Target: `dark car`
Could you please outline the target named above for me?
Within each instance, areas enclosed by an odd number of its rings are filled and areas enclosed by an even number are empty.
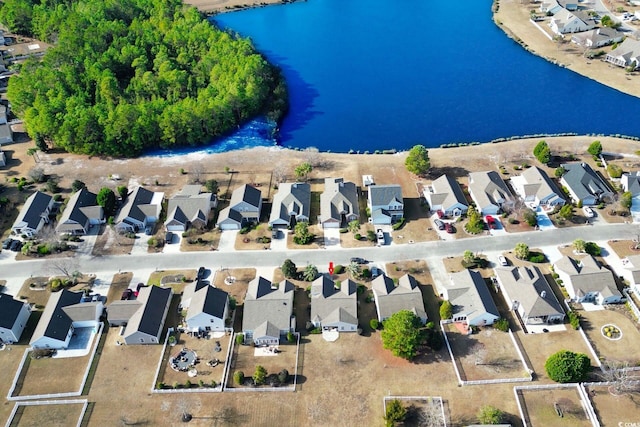
[[[11,245],[14,241],[12,238],[8,238],[4,240],[2,244],[2,249],[9,249]]]
[[[203,278],[204,278],[205,272],[206,271],[205,267],[199,267],[197,274],[197,275],[196,279],[199,280]]]
[[[456,231],[452,224],[448,223],[446,223],[445,229],[447,233],[452,234],[454,234]]]
[[[122,294],[121,296],[121,300],[127,300],[131,299],[134,294],[134,291],[131,289],[126,289]]]
[[[444,230],[445,228],[445,223],[439,219],[435,219],[434,222],[436,226],[439,230]]]
[[[11,244],[10,246],[10,250],[16,252],[20,251],[22,247],[22,242],[18,240],[14,240]]]
[[[351,263],[362,264],[366,264],[367,262],[366,260],[360,257],[354,257],[350,258],[350,260]]]
[[[277,229],[272,229],[272,239],[279,239],[279,230]]]
[[[165,242],[166,244],[170,244],[173,242],[174,234],[173,232],[167,232],[165,236]]]

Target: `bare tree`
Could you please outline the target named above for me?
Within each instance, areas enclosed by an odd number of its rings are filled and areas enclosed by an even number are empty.
[[[44,182],[46,178],[46,176],[43,169],[39,167],[33,167],[28,171],[28,175],[30,179],[34,182],[39,183]]]
[[[304,154],[305,162],[310,163],[313,168],[317,168],[319,167],[320,157],[318,148],[314,147],[309,147],[304,150]]]
[[[420,426],[431,427],[445,427],[445,421],[443,418],[442,401],[430,398],[429,398],[423,408],[419,411],[418,416],[418,423]]]
[[[610,383],[608,390],[613,395],[621,395],[640,391],[640,372],[633,370],[629,362],[625,361],[606,360],[604,364],[604,369],[600,375],[603,379],[605,381]]]
[[[198,184],[202,183],[202,179],[204,172],[204,168],[202,164],[200,163],[195,163],[190,170],[190,182],[193,184]]]
[[[47,266],[52,275],[61,275],[66,277],[70,279],[76,279],[81,276],[81,274],[78,269],[79,265],[77,261],[73,258],[53,258],[47,262]]]
[[[281,163],[277,163],[272,172],[273,179],[276,185],[285,182],[287,178],[287,169],[285,165]]]

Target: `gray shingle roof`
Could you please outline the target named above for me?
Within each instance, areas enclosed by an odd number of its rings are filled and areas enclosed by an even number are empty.
[[[580,200],[593,196],[598,198],[613,194],[608,186],[587,163],[565,163],[560,166],[566,171],[562,178],[566,184]]]
[[[617,288],[613,272],[602,266],[593,256],[589,255],[579,261],[567,256],[563,257],[555,263],[555,268],[568,275],[572,286],[577,296],[583,296],[589,293],[598,292],[604,296],[621,295]]]
[[[499,317],[500,315],[494,301],[486,284],[479,272],[465,269],[463,271],[451,274],[452,285],[447,288],[447,292],[448,298],[453,306],[455,312],[478,313],[484,312],[492,314]]]
[[[640,194],[640,171],[637,171],[625,174],[624,174],[621,181],[625,190],[631,192],[633,196]]]
[[[15,222],[14,225],[17,225],[24,221],[30,229],[36,229],[41,221],[43,214],[49,206],[52,201],[52,196],[46,194],[38,191],[28,197]]]
[[[497,172],[492,171],[486,172],[473,172],[469,174],[469,190],[471,194],[476,202],[479,211],[491,205],[500,206],[507,200],[509,200],[512,196],[507,186]]]
[[[250,282],[248,288],[244,303],[243,323],[242,328],[246,331],[255,331],[256,328],[265,322],[270,322],[281,330],[289,330],[293,311],[294,285],[286,280],[275,286],[266,278],[259,276]]]
[[[372,206],[385,206],[391,204],[395,204],[396,200],[399,204],[403,204],[402,189],[400,185],[392,184],[390,185],[372,185],[368,187],[369,197]]]
[[[414,277],[407,274],[401,277],[398,281],[398,286],[396,286],[391,278],[383,274],[375,278],[372,282],[372,289],[374,293],[377,305],[377,309],[380,319],[385,319],[402,310],[408,310],[412,312],[422,319],[427,319],[421,292]]]
[[[459,203],[467,207],[468,205],[466,198],[458,182],[453,177],[443,174],[431,183],[431,187],[434,192],[424,196],[431,200],[431,207],[442,205],[445,211]]]
[[[553,182],[544,171],[537,167],[533,166],[525,170],[521,175],[524,182],[523,186],[525,194],[521,196],[525,197],[534,196],[539,200],[544,200],[553,194],[561,198],[561,193]]]
[[[187,313],[187,320],[201,313],[205,313],[217,318],[224,320],[224,313],[228,300],[228,293],[210,285],[202,287],[194,292]]]
[[[278,192],[274,195],[269,224],[284,223],[289,224],[291,214],[293,214],[298,218],[302,217],[309,220],[311,197],[311,191],[309,183],[281,183],[278,188]]]
[[[518,301],[523,308],[527,317],[538,317],[564,315],[564,311],[555,296],[550,286],[538,268],[534,267],[500,267],[495,269],[496,276],[511,302]]]
[[[321,195],[320,199],[321,211],[321,218],[322,222],[332,219],[337,221],[341,221],[341,214],[359,216],[359,208],[357,190],[356,185],[352,182],[346,182],[341,178],[326,178],[324,191]]]
[[[160,204],[151,204],[154,200],[156,193],[146,189],[144,187],[138,186],[127,198],[125,203],[121,209],[116,221],[117,222],[121,222],[130,217],[143,223],[148,216],[157,216],[161,207]]]
[[[142,332],[149,335],[159,337],[164,321],[164,314],[166,306],[170,303],[172,292],[171,288],[162,288],[158,286],[148,286],[141,288],[138,295],[138,299],[142,304],[129,320],[124,336],[128,336],[138,331]]]
[[[316,323],[320,323],[324,325],[339,322],[349,323],[357,326],[358,322],[357,315],[357,300],[356,283],[350,280],[343,281],[339,289],[335,289],[335,282],[325,274],[313,281],[311,288],[311,320]]]
[[[10,295],[4,293],[0,293],[0,328],[12,329],[22,308],[26,303],[19,301],[15,299]]]
[[[61,216],[56,229],[59,232],[67,232],[85,230],[88,225],[90,218],[103,219],[103,208],[97,204],[97,194],[90,192],[87,188],[83,188],[71,196],[67,205]]]
[[[72,305],[81,303],[82,293],[72,292],[64,289],[59,292],[52,293],[35,330],[31,339],[31,343],[42,337],[47,337],[61,341],[65,340],[73,321],[63,308]]]
[[[167,207],[167,216],[165,224],[169,224],[175,222],[185,225],[189,222],[199,222],[206,224],[211,208],[211,193],[198,193],[193,194],[196,190],[199,191],[200,186],[190,185],[185,187],[182,191],[172,198],[168,200]]]

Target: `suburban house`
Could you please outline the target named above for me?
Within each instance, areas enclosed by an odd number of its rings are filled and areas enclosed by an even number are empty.
[[[444,292],[443,297],[451,303],[453,307],[453,313],[452,320],[455,322],[460,322],[470,326],[479,326],[492,325],[500,316],[489,289],[479,272],[472,270],[465,269],[463,271],[451,274],[451,285],[444,288]]]
[[[495,215],[499,213],[503,204],[513,197],[512,196],[506,184],[495,170],[485,172],[473,172],[469,174],[469,192],[476,205],[478,211],[483,215]]]
[[[224,332],[227,330],[225,323],[229,315],[229,298],[228,293],[203,281],[196,281],[186,286],[183,295],[187,295],[188,305],[182,304],[182,308],[188,310],[185,319],[188,330],[194,332]]]
[[[10,344],[18,342],[30,316],[31,312],[31,307],[29,303],[17,300],[10,295],[4,293],[0,293],[0,343]]]
[[[250,185],[245,184],[233,191],[229,206],[222,210],[219,214],[217,226],[222,230],[239,230],[250,223],[258,223],[260,218],[260,214],[262,206],[262,198],[260,190]]]
[[[61,216],[56,229],[57,233],[62,233],[78,235],[86,234],[92,226],[104,223],[104,212],[103,207],[97,204],[97,194],[90,192],[87,188],[82,188],[70,197],[66,207]]]
[[[459,184],[453,177],[443,174],[431,183],[431,185],[424,188],[423,193],[431,211],[441,211],[447,217],[457,217],[467,213],[468,208],[468,204],[465,196]]]
[[[517,313],[525,325],[537,325],[563,322],[565,315],[564,311],[555,296],[548,282],[536,266],[530,267],[501,267],[495,268],[495,276],[500,289],[509,308]]]
[[[286,279],[278,284],[270,281],[260,276],[252,280],[249,284],[244,303],[244,309],[242,326],[245,342],[252,342],[256,345],[276,345],[280,342],[280,338],[284,335],[295,330],[295,318],[293,314],[294,285]]]
[[[343,227],[350,222],[359,218],[359,210],[358,197],[356,185],[352,182],[346,182],[341,178],[325,178],[324,192],[320,195],[320,214],[321,218],[320,222],[323,228],[338,228]]]
[[[44,225],[49,223],[49,215],[54,204],[54,200],[52,196],[39,191],[37,191],[27,198],[24,205],[14,223],[12,227],[12,232],[17,235],[24,235],[28,237],[33,237],[42,229]]]
[[[523,200],[527,204],[534,207],[541,206],[548,208],[566,203],[561,192],[554,183],[544,171],[534,166],[527,169],[520,175],[511,178],[511,184],[514,190]]]
[[[589,255],[579,260],[566,256],[558,260],[554,265],[554,270],[562,281],[571,300],[577,302],[587,302],[602,305],[622,302],[622,295],[618,290],[613,272],[602,266],[593,256]]]
[[[186,185],[181,191],[168,200],[167,207],[167,217],[165,223],[167,231],[176,232],[183,232],[192,227],[201,229],[206,227],[209,215],[211,211],[217,204],[217,196],[211,193],[201,193],[201,185]]]
[[[640,255],[631,255],[622,260],[625,268],[621,272],[624,278],[630,282],[631,287],[637,295],[640,295]]]
[[[146,344],[159,344],[163,328],[172,298],[173,292],[171,288],[164,288],[157,286],[146,286],[140,288],[136,301],[114,301],[107,308],[107,317],[111,326],[126,326],[122,334],[124,341],[127,345]]]
[[[6,122],[1,124],[0,125],[0,145],[4,144],[8,144],[13,142],[13,134],[11,126],[7,123]]]
[[[348,279],[341,283],[335,282],[328,276],[322,275],[311,284],[311,321],[315,327],[324,330],[335,330],[339,332],[353,332],[357,331],[358,324],[357,309],[357,284]]]
[[[144,187],[138,186],[133,192],[129,194],[115,221],[117,230],[122,231],[130,231],[137,232],[154,226],[160,216],[162,208],[162,202],[165,194],[161,192],[155,192],[145,189]]]
[[[620,181],[621,186],[625,192],[630,192],[632,196],[631,205],[630,209],[634,222],[640,222],[640,172],[636,171],[637,172],[626,173],[621,176]]]
[[[592,18],[585,12],[576,10],[577,11],[572,11],[562,8],[557,10],[550,20],[549,26],[553,32],[559,35],[570,33],[575,33],[587,31],[593,29],[595,26]]]
[[[622,43],[606,55],[605,61],[617,66],[626,68],[629,67],[636,69],[640,67],[640,41],[629,38],[626,38]]]
[[[586,206],[591,206],[596,204],[608,197],[613,196],[613,192],[600,176],[586,163],[567,163],[560,166],[566,171],[561,179],[561,183],[568,189],[572,199],[575,203],[581,203]]]
[[[401,220],[404,215],[404,203],[402,193],[401,185],[370,185],[368,188],[368,205],[371,215],[371,222],[376,225],[381,224],[391,224]]]
[[[540,11],[547,14],[554,14],[560,10],[562,9],[562,7],[558,2],[557,0],[543,0],[540,5]]]
[[[378,320],[382,322],[397,312],[404,310],[409,310],[419,317],[424,325],[427,321],[427,315],[424,306],[423,296],[414,277],[410,275],[406,274],[398,279],[397,286],[391,278],[383,274],[372,280],[372,289],[376,306]]]
[[[309,222],[311,199],[311,193],[310,184],[306,183],[281,183],[278,187],[278,192],[274,195],[270,217],[269,226],[284,228],[288,227],[293,228],[297,222]]]
[[[101,301],[91,302],[82,302],[83,292],[72,292],[65,289],[51,294],[29,344],[35,349],[67,349],[76,328],[93,328],[97,327],[105,307]]]
[[[594,49],[608,45],[621,42],[625,37],[624,33],[616,29],[607,27],[601,27],[603,28],[598,28],[585,32],[576,34],[572,36],[571,41],[581,46]]]

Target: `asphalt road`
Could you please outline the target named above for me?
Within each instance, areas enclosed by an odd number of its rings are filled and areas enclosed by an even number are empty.
[[[522,233],[512,233],[495,236],[485,236],[448,241],[434,241],[410,244],[395,244],[379,247],[357,248],[349,249],[337,248],[310,250],[264,251],[192,252],[145,254],[137,254],[118,256],[96,256],[81,255],[74,258],[78,270],[85,273],[110,274],[120,271],[128,271],[195,268],[205,266],[210,269],[245,267],[267,267],[280,266],[287,257],[298,265],[315,264],[321,272],[327,270],[329,262],[346,264],[350,257],[357,256],[380,263],[412,259],[440,259],[447,256],[460,256],[466,250],[481,253],[504,251],[513,249],[517,243],[524,242],[531,248],[569,244],[577,238],[589,241],[605,241],[613,239],[633,239],[640,233],[640,226],[631,224],[597,224],[543,231],[534,231]],[[24,281],[28,276],[51,275],[51,259],[15,261],[11,252],[4,251],[0,256],[0,278],[15,281],[19,280]]]

